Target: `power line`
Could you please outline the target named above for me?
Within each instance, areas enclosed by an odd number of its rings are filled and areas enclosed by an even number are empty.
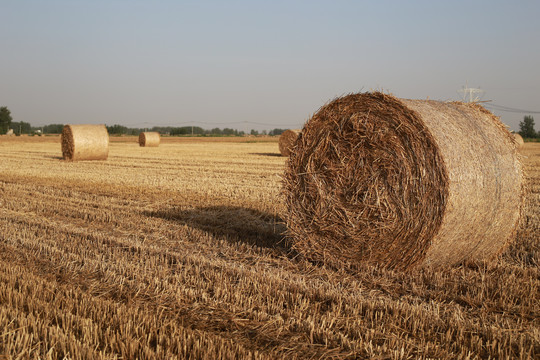
[[[267,126],[291,126],[290,122],[286,124],[285,123],[277,124],[264,123],[249,121],[244,121],[222,122],[215,122],[193,121],[186,121],[182,122],[176,122],[171,125],[155,125],[155,123],[149,122],[143,122],[133,123],[127,124],[131,126],[142,125],[165,126],[189,125],[224,125],[243,124],[247,124]]]
[[[462,93],[462,102],[468,102],[483,103],[484,107],[490,110],[508,112],[514,113],[531,114],[540,114],[540,111],[534,110],[528,110],[516,108],[495,104],[490,101],[480,101],[480,97],[476,95],[485,93],[484,89],[478,88],[469,88],[467,84],[457,91]]]
[[[484,106],[489,109],[499,111],[516,113],[531,114],[540,114],[540,111],[532,110],[528,110],[515,108],[499,105],[492,103],[485,103]]]

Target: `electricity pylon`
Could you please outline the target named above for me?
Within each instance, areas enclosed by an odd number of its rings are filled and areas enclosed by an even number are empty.
[[[464,85],[458,92],[462,93],[462,101],[465,102],[479,102],[481,97],[479,95],[484,93],[485,91],[479,88],[469,88],[468,85]]]

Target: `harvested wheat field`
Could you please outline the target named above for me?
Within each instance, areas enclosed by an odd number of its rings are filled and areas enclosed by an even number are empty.
[[[74,162],[62,160],[59,137],[0,139],[0,357],[28,359],[143,359],[160,358],[227,359],[341,359],[374,358],[381,359],[436,358],[539,358],[540,350],[540,144],[526,143],[521,151],[529,190],[516,241],[493,263],[474,262],[441,269],[420,268],[406,273],[359,263],[346,267],[337,263],[311,261],[294,252],[283,238],[285,206],[281,197],[282,177],[287,159],[280,156],[277,139],[162,139],[160,146],[152,151],[139,147],[136,137],[110,140],[108,161]]]

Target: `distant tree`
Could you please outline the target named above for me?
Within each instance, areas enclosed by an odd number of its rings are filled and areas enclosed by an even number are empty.
[[[155,126],[151,128],[150,131],[155,132],[159,132],[161,134],[170,133],[170,128],[163,127],[159,127]],[[128,130],[132,130],[131,128]]]
[[[127,128],[126,136],[127,135],[138,135],[145,129],[135,128]]]
[[[187,128],[185,127],[173,127],[172,129],[171,127],[169,132],[171,136],[185,135],[189,133]]]
[[[22,122],[13,122],[11,123],[11,127],[14,131],[15,134],[29,134],[32,132],[32,128],[30,123],[24,122],[20,121]]]
[[[286,130],[284,129],[275,128],[275,129],[269,131],[268,135],[275,136],[280,135]]]
[[[203,128],[196,126],[195,126],[191,127],[191,129],[193,134],[201,135],[205,133],[205,130]]]
[[[112,126],[107,126],[107,131],[108,129],[109,134],[119,135],[123,134],[127,134],[128,130],[128,127],[116,124]]]
[[[42,128],[44,134],[61,134],[63,130],[64,124],[51,124],[43,126],[43,130]]]
[[[253,135],[258,135],[259,133],[257,130],[251,129],[250,134]]]
[[[151,130],[153,131],[157,131],[161,133],[162,134],[170,134],[171,136],[186,135],[190,135],[192,134],[197,135],[204,134],[204,130],[200,127],[194,126],[185,126],[183,127],[155,127]]]
[[[537,134],[534,128],[535,124],[534,123],[534,118],[531,116],[524,116],[524,120],[520,122],[519,126],[520,128],[519,134],[524,138],[536,138]]]
[[[10,128],[12,120],[11,112],[10,111],[7,107],[3,106],[4,107],[0,107],[0,134],[6,134],[7,132]]]

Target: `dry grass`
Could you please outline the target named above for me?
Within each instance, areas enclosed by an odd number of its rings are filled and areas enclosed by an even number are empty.
[[[279,143],[279,149],[282,156],[290,156],[293,147],[301,131],[301,130],[297,129],[293,130],[294,129],[290,129],[285,131],[280,135],[278,145]]]
[[[517,148],[520,149],[522,148],[524,144],[524,140],[519,133],[513,133],[513,137],[514,136]]]
[[[403,359],[410,358],[534,358],[540,355],[540,248],[540,145],[526,143],[523,152],[532,192],[527,199],[525,214],[516,241],[495,264],[474,263],[442,271],[420,270],[406,275],[366,265],[348,268],[313,263],[292,252],[282,240],[283,204],[277,202],[285,159],[279,156],[277,139],[272,142],[164,142],[149,154],[132,138],[129,143],[111,143],[108,162],[60,162],[58,143],[29,138],[25,141],[0,142],[0,262],[0,353],[24,359],[192,358],[202,359],[349,358]]]

